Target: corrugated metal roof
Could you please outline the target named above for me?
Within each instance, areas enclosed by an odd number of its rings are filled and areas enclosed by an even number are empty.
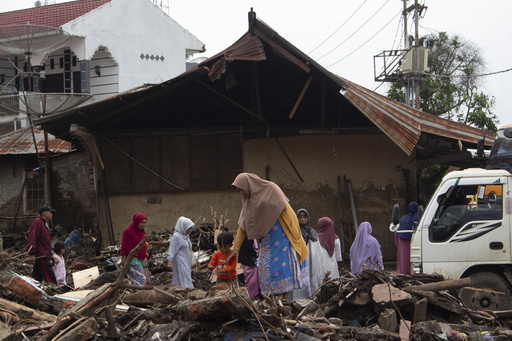
[[[385,134],[391,139],[405,152],[410,155],[414,149],[422,133],[427,133],[476,144],[483,136],[485,131],[446,119],[435,116],[416,109],[395,101],[340,77],[349,86],[344,96],[366,116]],[[495,137],[487,135],[486,144],[491,146]]]
[[[36,124],[41,124],[51,131],[62,137],[69,135],[69,124],[76,123],[93,130],[103,127],[105,122],[114,120],[120,122],[128,117],[123,113],[129,111],[131,115],[146,115],[142,111],[138,113],[135,108],[145,101],[149,103],[161,96],[168,96],[181,87],[191,87],[192,81],[199,79],[204,72],[208,72],[210,79],[217,79],[219,75],[226,72],[226,63],[239,58],[250,58],[250,60],[264,60],[266,53],[275,53],[308,74],[313,75],[316,80],[325,84],[337,93],[341,89],[345,98],[408,155],[412,153],[424,137],[437,136],[456,141],[475,144],[483,137],[485,131],[428,114],[397,102],[336,75],[328,71],[283,38],[261,21],[254,19],[250,31],[228,48],[203,62],[196,67],[173,79],[158,85],[138,88],[97,103],[58,115],[54,115],[36,120]],[[486,145],[492,145],[493,137],[488,135],[486,141]],[[262,50],[260,43],[268,44],[269,51]]]
[[[26,128],[5,134],[0,136],[0,155],[36,154],[36,149],[34,145],[34,139],[30,128]],[[71,151],[71,143],[67,141],[58,138],[48,133],[48,143],[49,151],[54,154],[63,153],[67,153]],[[34,127],[34,134],[37,144],[37,151],[44,154],[45,150],[44,131],[38,127]]]
[[[258,37],[250,33],[246,33],[237,41],[232,45],[218,54],[208,59],[204,62],[199,64],[196,68],[206,66],[210,67],[209,77],[212,82],[221,78],[221,75],[225,73],[228,67],[228,63],[238,60],[253,61],[259,61],[266,60],[265,51],[263,45]]]
[[[9,25],[27,24],[27,21],[34,25],[41,25],[55,27],[59,27],[111,1],[112,0],[78,0],[58,4],[36,7],[20,10],[0,13],[0,26]]]

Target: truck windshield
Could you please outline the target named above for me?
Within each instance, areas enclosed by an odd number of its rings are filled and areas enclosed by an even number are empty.
[[[454,186],[450,187],[446,193],[439,196],[437,200],[439,205],[429,228],[429,238],[431,242],[444,242],[448,240],[459,231],[463,231],[465,226],[472,222],[479,222],[491,220],[498,220],[502,219],[502,184],[494,184],[492,185],[484,185]]]
[[[488,169],[504,169],[512,173],[512,140],[505,137],[500,138],[495,141],[489,158]]]

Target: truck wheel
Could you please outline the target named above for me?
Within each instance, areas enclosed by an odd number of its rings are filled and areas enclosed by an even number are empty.
[[[480,272],[471,275],[471,287],[484,289],[489,291],[481,291],[465,289],[462,289],[460,293],[460,300],[469,308],[475,310],[509,310],[511,305],[511,293],[510,286],[506,280],[501,276],[495,273],[487,272]],[[496,293],[491,291],[501,292],[505,294]]]

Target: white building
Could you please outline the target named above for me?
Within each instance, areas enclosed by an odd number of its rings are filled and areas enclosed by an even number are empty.
[[[177,76],[186,70],[186,57],[198,52],[204,52],[204,44],[165,13],[150,0],[79,0],[58,4],[36,7],[22,10],[0,13],[0,86],[3,94],[14,94],[29,90],[28,73],[22,73],[22,77],[16,77],[26,66],[26,55],[12,55],[2,50],[2,40],[6,39],[1,29],[15,25],[39,25],[60,28],[71,36],[70,42],[65,46],[49,53],[39,54],[35,51],[31,56],[32,84],[32,91],[47,93],[78,93],[94,95],[94,100],[98,101],[147,83],[159,83]],[[19,117],[0,108],[0,134],[22,127]]]

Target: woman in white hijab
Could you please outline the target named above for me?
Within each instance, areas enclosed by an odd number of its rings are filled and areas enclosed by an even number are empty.
[[[169,248],[167,260],[168,261],[167,268],[173,272],[173,277],[172,284],[182,287],[194,288],[191,276],[191,256],[192,244],[189,235],[193,231],[194,224],[192,220],[183,216],[178,219],[175,229],[175,232],[172,237]]]

